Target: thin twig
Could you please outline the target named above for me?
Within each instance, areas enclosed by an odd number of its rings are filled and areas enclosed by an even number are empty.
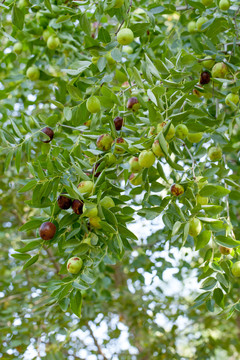
[[[99,344],[98,343],[98,342],[89,323],[88,321],[86,324],[86,325],[93,339],[94,343],[98,350],[98,353],[103,356],[104,360],[108,360],[102,351],[102,350]]]
[[[120,24],[120,25],[115,33],[115,35],[117,35],[123,25],[125,21],[125,19],[123,19],[121,23]],[[126,15],[128,15],[132,6],[132,1],[134,0],[130,0],[129,8],[128,9]]]
[[[45,245],[43,245],[43,247],[46,251],[48,255],[49,259],[52,263],[56,271],[56,275],[57,273],[61,278],[65,277],[61,274],[59,274],[60,270],[60,266],[55,260],[55,258],[53,254],[52,250]]]
[[[183,141],[179,139],[181,142],[183,146],[184,146],[188,153],[191,159],[192,163],[192,169],[193,177],[194,181],[196,179],[195,170],[195,161],[190,151],[187,146]]]

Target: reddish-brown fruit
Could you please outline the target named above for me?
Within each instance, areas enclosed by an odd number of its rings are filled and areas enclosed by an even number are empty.
[[[133,111],[137,111],[139,109],[140,105],[138,100],[137,97],[133,97],[129,98],[129,99],[127,103],[127,107],[128,109],[132,109]]]
[[[121,130],[123,123],[123,118],[118,116],[118,118],[117,116],[114,120],[115,129],[118,131]]]
[[[45,140],[42,142],[47,143],[48,143],[53,139],[54,135],[54,133],[52,129],[48,127],[46,127],[42,129],[42,132],[46,134],[49,138],[49,140]]]
[[[40,237],[44,240],[51,240],[54,236],[56,232],[56,226],[51,222],[45,222],[40,226],[39,231]]]
[[[171,191],[172,195],[177,196],[177,197],[183,194],[184,193],[184,189],[182,185],[178,184],[173,184],[171,187]]]
[[[208,84],[210,82],[211,76],[210,72],[206,71],[204,71],[201,73],[200,80],[200,84],[203,85]]]
[[[98,177],[101,173],[102,172],[98,172],[96,171],[100,164],[101,163],[97,163],[93,165],[92,172],[94,175],[94,177]]]
[[[125,143],[125,140],[121,137],[119,138],[117,138],[116,141],[117,144],[124,143]]]
[[[84,205],[82,201],[76,199],[74,200],[73,200],[72,204],[72,208],[74,212],[78,215],[81,215],[83,212],[83,205]]]
[[[70,208],[72,204],[72,200],[71,199],[66,197],[62,195],[60,195],[57,200],[58,205],[61,209],[65,209],[65,210]]]

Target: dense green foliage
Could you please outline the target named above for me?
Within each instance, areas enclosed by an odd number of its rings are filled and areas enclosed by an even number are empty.
[[[240,260],[240,160],[240,129],[239,106],[240,70],[239,25],[240,1],[217,1],[123,1],[59,1],[7,0],[0,3],[1,38],[0,49],[0,159],[1,223],[0,234],[2,251],[1,268],[3,276],[0,292],[2,346],[0,353],[4,359],[22,358],[31,340],[40,357],[44,359],[86,358],[96,353],[99,359],[214,359],[239,358],[239,277],[230,268]],[[80,328],[92,336],[95,347],[84,344],[83,340],[72,338],[73,331]],[[106,326],[107,335],[102,350],[94,333],[95,325]],[[120,337],[124,326],[128,331],[128,339],[133,348],[122,349]],[[81,259],[79,269],[66,267],[71,257]],[[200,293],[190,281],[195,274],[198,278]],[[59,195],[65,195],[69,204],[59,205]],[[50,233],[43,228],[46,221],[52,223]],[[65,341],[59,344],[57,334],[65,335]],[[45,344],[46,356],[40,352],[40,344]],[[78,354],[80,348],[86,349],[87,355]],[[20,318],[21,326],[15,324]]]

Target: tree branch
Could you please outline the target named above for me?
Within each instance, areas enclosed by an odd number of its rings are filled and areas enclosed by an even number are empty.
[[[108,360],[102,351],[102,350],[99,344],[98,343],[98,342],[89,323],[88,321],[86,324],[86,325],[89,331],[91,336],[93,339],[94,343],[97,348],[98,352],[98,354],[102,355],[104,360]]]

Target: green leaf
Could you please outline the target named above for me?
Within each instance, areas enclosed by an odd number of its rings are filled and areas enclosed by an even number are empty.
[[[224,187],[217,185],[212,185],[208,184],[210,185],[205,185],[200,191],[200,195],[204,197],[208,197],[211,196],[219,198],[221,198],[225,196],[230,193],[230,190],[229,190]]]
[[[15,157],[15,164],[17,172],[19,173],[20,168],[21,164],[22,147],[23,146],[19,146],[17,149]]]
[[[138,237],[128,229],[124,226],[122,224],[118,224],[119,234],[120,232],[121,236],[135,240],[138,240]]]
[[[27,222],[19,228],[19,231],[29,231],[29,230],[38,228],[42,223],[44,221],[40,220],[36,220],[35,218],[35,220],[31,220]]]
[[[240,241],[238,241],[230,237],[220,235],[215,238],[215,239],[218,245],[225,246],[223,247],[235,248],[239,246],[240,246]]]
[[[30,259],[24,264],[23,269],[24,270],[28,268],[32,265],[38,260],[39,256],[39,254],[38,254],[34,256]]]
[[[111,37],[109,33],[105,28],[101,27],[98,34],[98,40],[104,43],[109,43],[111,41]]]
[[[44,0],[44,3],[47,8],[51,13],[52,11],[52,9],[50,0]]]
[[[207,278],[203,283],[202,282],[201,289],[205,290],[209,290],[213,289],[216,285],[217,284],[217,280],[215,278],[211,277]]]
[[[80,291],[78,290],[72,290],[71,294],[70,295],[70,305],[73,312],[76,316],[80,318],[81,316],[82,300],[82,296]]]
[[[176,235],[178,232],[182,224],[180,221],[177,221],[174,225],[172,231],[172,236]]]
[[[22,193],[30,190],[34,188],[35,188],[35,187],[37,184],[37,180],[31,180],[19,190],[17,191],[20,193]]]
[[[12,9],[12,23],[20,30],[24,29],[23,28],[24,22],[24,14],[22,10],[15,5],[14,5]]]
[[[211,231],[207,230],[205,230],[201,232],[196,238],[196,246],[195,244],[196,250],[198,250],[205,247],[207,245],[211,238],[211,233],[212,235]]]

